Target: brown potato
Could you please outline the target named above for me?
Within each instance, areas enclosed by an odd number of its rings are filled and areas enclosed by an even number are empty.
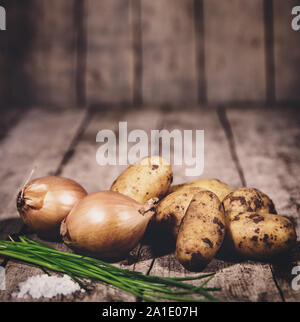
[[[226,227],[227,231],[226,236],[226,247],[234,250],[239,254],[248,258],[257,259],[268,259],[274,256],[287,251],[296,243],[296,233],[292,222],[287,218],[274,214],[252,212],[238,213],[235,212],[231,213],[230,212],[226,214]]]
[[[184,184],[174,185],[170,187],[168,193],[171,193],[177,191],[182,191],[188,188],[192,187],[196,187],[204,191],[205,190],[211,191],[215,193],[221,201],[230,193],[232,192],[232,190],[228,185],[217,179],[202,179],[190,182]]]
[[[235,212],[239,213],[250,212],[269,213],[276,214],[276,210],[273,201],[265,194],[257,189],[253,188],[246,187],[242,187],[234,191],[227,195],[223,201],[225,212]]]
[[[181,222],[192,199],[195,193],[202,191],[200,188],[192,187],[186,187],[186,189],[173,192],[169,194],[160,201],[158,205],[156,210],[155,223],[163,226],[167,231],[171,232],[174,237],[177,238],[178,232]]]
[[[124,194],[143,204],[152,198],[158,198],[160,199],[166,194],[173,179],[172,168],[168,162],[159,156],[151,156],[140,161],[135,164],[128,167],[113,183],[110,190]]]
[[[193,271],[200,271],[213,259],[220,247],[223,241],[225,233],[225,219],[223,206],[218,197],[212,191],[202,191],[195,194],[188,208],[180,226],[176,246],[176,256],[179,262],[186,268]]]

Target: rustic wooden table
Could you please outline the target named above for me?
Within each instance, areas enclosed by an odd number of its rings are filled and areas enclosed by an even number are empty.
[[[15,200],[18,189],[22,186],[25,178],[33,167],[37,166],[35,177],[53,174],[72,178],[78,181],[90,192],[109,188],[111,183],[125,167],[119,166],[100,167],[96,162],[96,152],[99,145],[96,141],[96,133],[102,129],[111,129],[117,131],[119,121],[128,121],[128,129],[142,129],[146,131],[153,129],[205,129],[205,167],[203,178],[218,178],[235,188],[244,185],[255,187],[265,192],[274,200],[279,214],[289,216],[295,224],[300,237],[300,189],[299,185],[300,159],[299,143],[300,137],[300,113],[294,108],[203,108],[196,108],[175,110],[166,108],[131,109],[65,110],[33,109],[21,113],[17,110],[11,109],[2,115],[0,135],[0,175],[2,184],[0,188],[0,238],[7,238],[8,234],[19,233],[23,226],[16,210]],[[277,263],[269,263],[216,258],[205,268],[204,272],[216,272],[215,278],[208,282],[210,286],[222,287],[222,291],[218,293],[218,298],[225,301],[300,301],[300,291],[294,291],[291,286],[292,274],[292,267],[300,264],[300,242],[288,257]],[[178,276],[191,274],[180,265],[172,253],[157,250],[144,242],[131,252],[129,258],[116,265],[149,274],[167,276]],[[18,291],[18,284],[33,275],[43,273],[39,268],[12,260],[0,259],[6,271],[6,291],[0,291],[0,301],[18,301],[11,293]],[[136,301],[135,297],[97,282],[93,291],[88,294],[84,293],[56,297],[51,301]],[[182,167],[174,167],[174,184],[186,181]],[[60,243],[52,243],[56,248],[66,250],[66,246]]]

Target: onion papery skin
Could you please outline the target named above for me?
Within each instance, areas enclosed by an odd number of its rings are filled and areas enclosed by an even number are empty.
[[[17,208],[19,213],[25,224],[41,236],[47,238],[55,238],[59,237],[59,231],[61,222],[70,212],[77,202],[87,195],[86,190],[76,182],[70,179],[54,176],[41,177],[30,182],[18,193],[17,200]]]
[[[69,246],[77,248],[85,253],[92,254],[100,258],[108,260],[113,260],[120,259],[127,255],[139,242],[143,236],[150,220],[154,213],[153,211],[143,213],[138,210],[143,209],[143,205],[124,195],[113,191],[100,191],[89,195],[82,199],[72,210],[61,225],[61,234],[63,239]]]

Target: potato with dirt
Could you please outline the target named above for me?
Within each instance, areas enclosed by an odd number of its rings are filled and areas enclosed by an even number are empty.
[[[226,247],[247,258],[263,260],[267,260],[279,254],[289,251],[295,244],[297,238],[294,226],[290,220],[285,217],[274,214],[267,213],[247,212],[242,213],[230,212],[226,214],[226,227],[227,231],[226,236]]]
[[[273,202],[267,195],[258,189],[246,187],[242,187],[229,194],[223,201],[225,211],[226,227],[226,235],[223,248],[225,252],[236,253],[247,258],[263,260],[267,260],[282,253],[289,251],[294,245],[296,241],[296,233],[293,224],[288,218],[278,215]]]
[[[176,256],[179,262],[187,269],[193,271],[200,271],[214,258],[223,241],[225,233],[225,219],[223,206],[218,197],[212,191],[201,191],[194,195],[182,220],[179,230],[176,245]]]
[[[169,194],[162,199],[157,206],[155,220],[157,226],[172,234],[174,238],[177,238],[178,233],[181,222],[188,208],[190,203],[193,198],[195,193],[202,191],[200,188],[193,187],[189,187],[183,190],[179,190]]]
[[[159,156],[152,156],[141,160],[135,164],[130,166],[115,180],[110,189],[112,191],[118,192],[130,197],[143,205],[152,198],[156,198],[161,199],[167,192],[173,180],[173,177],[171,165],[164,159]]]
[[[240,213],[247,212],[251,212],[268,213],[275,214],[277,213],[273,202],[266,194],[259,190],[254,188],[246,187],[241,187],[228,194],[223,201],[225,212],[235,212]]]
[[[197,188],[198,188],[204,191],[205,190],[211,191],[217,195],[221,202],[230,192],[231,194],[232,190],[228,185],[221,181],[217,179],[200,179],[194,181],[182,184],[176,185],[171,186],[168,192],[169,194],[174,192],[177,191],[183,191],[192,187]]]

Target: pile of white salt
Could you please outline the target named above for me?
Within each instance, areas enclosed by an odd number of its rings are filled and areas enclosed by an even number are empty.
[[[29,296],[34,299],[38,299],[43,297],[46,298],[50,298],[54,297],[58,295],[66,295],[71,294],[77,291],[84,292],[77,283],[75,283],[67,274],[61,277],[57,276],[50,276],[46,274],[41,274],[43,275],[38,275],[30,277],[24,282],[19,283],[19,293],[13,293],[12,296],[19,298],[28,298]]]

